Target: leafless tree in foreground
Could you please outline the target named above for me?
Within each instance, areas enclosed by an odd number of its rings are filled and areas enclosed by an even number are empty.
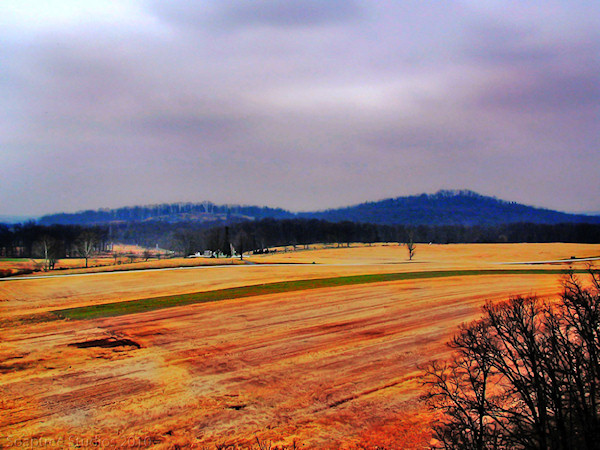
[[[431,362],[425,370],[427,391],[425,398],[432,408],[442,413],[442,418],[433,428],[441,449],[599,449],[600,443],[600,275],[590,270],[591,286],[587,288],[573,275],[569,275],[564,284],[564,289],[559,301],[553,304],[531,297],[517,297],[501,304],[485,304],[483,319],[462,327],[449,345],[455,351],[453,360],[449,363]]]

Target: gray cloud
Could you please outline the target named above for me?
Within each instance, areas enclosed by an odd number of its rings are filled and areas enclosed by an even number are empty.
[[[291,26],[301,26],[320,25],[326,23],[336,23],[356,18],[360,13],[360,9],[354,1],[338,0],[333,0],[326,2],[315,0],[259,0],[252,2],[246,2],[242,0],[235,0],[222,3],[224,19],[238,25],[269,25],[286,27]]]
[[[196,3],[178,0],[169,2],[153,1],[151,3],[154,12],[161,17],[173,22],[189,26],[198,27],[213,25],[229,28],[230,27],[243,28],[257,26],[284,27],[306,27],[343,22],[356,19],[361,13],[359,6],[353,0],[332,0],[325,2],[317,0],[257,0],[250,2],[242,0],[227,0],[211,3],[206,3],[200,6]]]
[[[0,94],[5,100],[0,108],[0,192],[4,193],[1,214],[25,214],[164,201],[201,201],[256,203],[300,209],[321,208],[386,197],[447,188],[467,188],[517,201],[566,210],[600,210],[596,193],[600,188],[596,170],[600,165],[598,119],[600,63],[599,8],[595,3],[551,1],[542,6],[532,2],[354,2],[280,1],[168,2],[125,0],[95,14],[82,13],[35,22],[26,15],[2,27]],[[35,13],[46,14],[42,1]]]
[[[549,111],[562,112],[566,114],[571,111],[591,108],[597,110],[600,103],[600,67],[589,66],[576,73],[560,73],[556,72],[532,73],[519,73],[519,78],[498,83],[481,95],[481,100],[485,107],[504,108],[542,114]]]

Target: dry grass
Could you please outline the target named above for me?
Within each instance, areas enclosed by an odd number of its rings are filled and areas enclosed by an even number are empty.
[[[499,300],[514,294],[554,295],[560,291],[560,276],[524,274],[438,278],[396,281],[289,292],[192,305],[116,317],[80,321],[22,322],[17,317],[61,308],[264,283],[335,276],[462,268],[490,268],[488,261],[553,259],[600,255],[600,246],[573,247],[560,244],[542,246],[499,247],[439,246],[417,247],[417,261],[413,264],[388,264],[399,247],[328,249],[317,252],[296,252],[296,262],[308,255],[340,265],[210,267],[169,271],[105,274],[0,282],[1,345],[0,350],[0,403],[7,414],[0,415],[0,446],[33,438],[73,444],[88,444],[95,437],[115,448],[130,443],[153,444],[156,449],[195,445],[213,448],[215,444],[255,444],[257,435],[262,442],[291,445],[294,440],[308,448],[360,448],[365,445],[393,448],[422,448],[429,443],[429,415],[418,401],[420,382],[417,364],[448,354],[444,344],[459,323],[476,318],[485,299]],[[79,348],[71,344],[91,342]]]
[[[444,270],[450,268],[478,268],[498,263],[537,261],[568,259],[572,256],[579,258],[594,257],[600,256],[600,246],[595,244],[574,244],[555,243],[551,244],[461,244],[437,245],[417,244],[417,254],[415,260],[409,263],[426,265],[428,270]],[[378,264],[385,265],[392,264],[399,265],[409,264],[406,248],[395,243],[379,243],[374,245],[352,244],[351,248],[320,244],[312,245],[306,250],[298,246],[295,252],[291,247],[277,248],[275,253],[246,256],[245,260],[259,264],[351,264],[369,265]],[[80,258],[60,259],[55,267],[59,270],[47,273],[47,275],[136,270],[158,268],[207,266],[213,265],[244,264],[237,258],[181,258],[157,259],[153,256],[149,261],[144,261],[143,253],[146,249],[137,246],[118,244],[114,249],[120,254],[117,265],[112,256],[90,258],[88,262],[89,268],[85,269],[85,260]],[[43,259],[0,259],[0,270],[36,269],[43,266]],[[134,262],[129,258],[126,254],[136,255]]]
[[[551,244],[450,244],[446,245],[432,244],[416,244],[416,251],[415,260],[410,263],[426,265],[430,268],[443,269],[448,267],[457,268],[472,267],[476,268],[494,263],[538,261],[568,259],[572,256],[579,258],[600,256],[600,244],[585,244],[553,243]],[[252,256],[250,260],[262,263],[302,263],[333,264],[395,264],[408,263],[408,253],[406,248],[396,243],[379,243],[371,246],[354,244],[350,248],[330,246],[324,249],[322,245],[312,246],[310,250],[304,250],[299,247],[297,251],[291,251],[291,247],[287,247],[288,251],[284,252],[280,247],[276,253]]]

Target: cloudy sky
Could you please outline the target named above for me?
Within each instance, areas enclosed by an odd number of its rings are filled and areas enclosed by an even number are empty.
[[[509,200],[566,211],[600,211],[600,4],[597,0],[443,1],[411,0],[217,0],[211,1],[155,0],[1,0],[0,5],[0,214],[33,214],[177,201],[203,201],[281,206],[294,210],[317,209],[443,189],[465,188]]]

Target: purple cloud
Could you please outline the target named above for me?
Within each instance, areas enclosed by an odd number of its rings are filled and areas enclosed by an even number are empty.
[[[0,192],[4,193],[0,214],[29,214],[169,201],[205,201],[266,204],[297,209],[314,209],[446,188],[466,188],[512,200],[564,210],[600,210],[598,201],[600,156],[596,150],[599,139],[600,6],[590,1],[509,2],[331,1],[279,1],[169,2],[126,0],[108,3],[70,3],[65,0],[51,9],[44,2],[34,3],[28,12],[0,4],[1,29],[0,116]]]

